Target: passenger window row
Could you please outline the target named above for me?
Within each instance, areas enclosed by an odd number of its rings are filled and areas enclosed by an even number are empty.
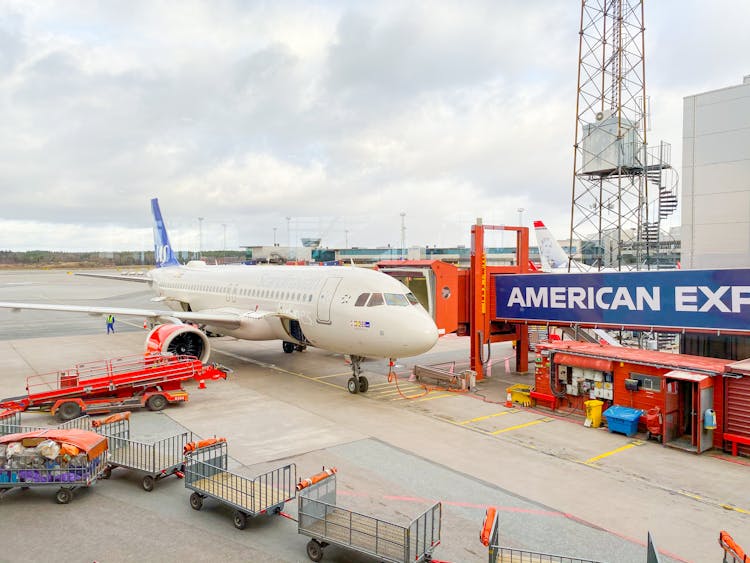
[[[278,290],[254,288],[238,288],[237,295],[241,296],[252,297],[263,299],[272,299],[288,301],[303,302],[311,302],[313,298],[312,294],[308,293],[294,292]],[[180,289],[190,291],[195,291],[225,294],[228,292],[226,287],[211,285],[180,283],[164,283],[163,287],[171,289]]]

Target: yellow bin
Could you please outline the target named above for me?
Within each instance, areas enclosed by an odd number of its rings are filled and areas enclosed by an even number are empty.
[[[532,406],[532,400],[530,396],[531,386],[524,384],[515,384],[505,389],[507,393],[511,394],[512,402],[527,407]]]
[[[599,400],[589,400],[584,402],[586,409],[586,416],[591,422],[591,427],[597,428],[601,426],[602,408],[603,402]]]

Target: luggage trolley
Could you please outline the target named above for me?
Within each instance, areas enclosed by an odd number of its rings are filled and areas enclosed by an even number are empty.
[[[312,561],[319,562],[323,557],[323,549],[330,544],[340,545],[356,551],[374,556],[383,561],[398,563],[431,561],[434,549],[440,544],[442,506],[439,501],[405,526],[403,526],[345,509],[336,505],[336,469],[332,468],[300,483],[298,497],[298,532],[311,538],[307,545],[307,555]]]
[[[233,519],[236,528],[243,529],[247,526],[247,518],[268,513],[280,513],[286,502],[293,500],[296,494],[296,464],[289,464],[251,478],[228,471],[228,452],[226,440],[222,437],[188,443],[185,448],[185,487],[194,491],[190,496],[190,506],[196,510],[200,510],[206,497],[216,500],[235,509]]]
[[[107,447],[107,438],[92,432],[75,429],[48,429],[6,435],[0,438],[0,494],[14,488],[49,487],[59,487],[54,498],[58,504],[67,504],[73,499],[73,490],[93,485],[102,474],[106,465]]]
[[[94,431],[103,435],[109,439],[109,457],[101,478],[108,479],[113,469],[120,467],[144,473],[141,484],[144,490],[149,492],[153,490],[156,481],[172,475],[182,476],[182,471],[184,467],[184,456],[183,452],[185,445],[193,439],[192,433],[187,431],[152,442],[143,442],[130,439],[129,411],[110,416],[102,421],[95,420],[90,422]]]

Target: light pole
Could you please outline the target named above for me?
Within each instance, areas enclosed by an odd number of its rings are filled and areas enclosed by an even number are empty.
[[[523,213],[525,210],[524,208],[520,207],[517,210],[519,214],[519,226],[523,226]]]
[[[401,258],[404,259],[405,245],[405,233],[406,229],[405,224],[405,218],[406,212],[400,212],[401,220]]]
[[[345,230],[345,248],[348,248],[348,235],[349,231],[347,230]]]
[[[202,223],[204,219],[204,217],[198,217],[199,225],[199,250],[198,254],[199,254],[198,258],[200,259],[202,255]]]
[[[286,219],[287,223],[287,251],[289,255],[288,258],[291,257],[291,236],[290,225],[291,217],[287,215]]]
[[[276,237],[277,231],[277,227],[273,227],[273,246],[275,247],[277,243],[277,239]]]
[[[226,229],[227,225],[226,224],[222,224],[223,230],[223,252],[226,253]]]

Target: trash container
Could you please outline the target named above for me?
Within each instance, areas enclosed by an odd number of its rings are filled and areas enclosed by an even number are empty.
[[[638,430],[638,424],[640,417],[644,414],[643,410],[614,405],[602,413],[606,419],[610,432],[616,432],[631,436],[636,434]]]
[[[587,420],[590,420],[590,426],[596,428],[600,427],[601,423],[602,410],[603,402],[599,400],[585,400],[586,414]]]

